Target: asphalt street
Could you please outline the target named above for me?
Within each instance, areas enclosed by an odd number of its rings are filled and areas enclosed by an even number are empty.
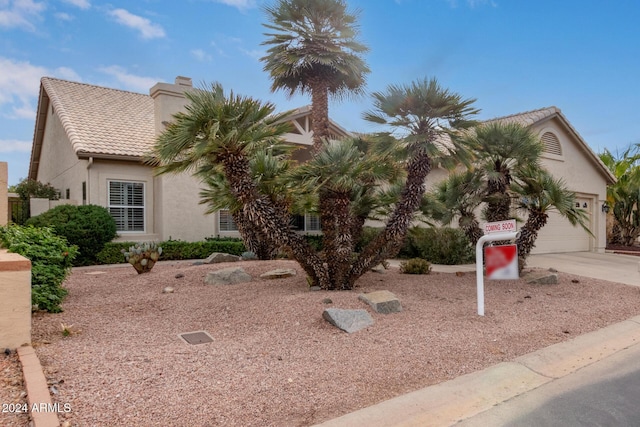
[[[515,397],[471,418],[457,423],[458,427],[483,426],[534,427],[573,426],[598,426],[635,427],[640,426],[640,344],[636,344],[591,365],[585,367],[573,374],[545,384],[525,394]]]

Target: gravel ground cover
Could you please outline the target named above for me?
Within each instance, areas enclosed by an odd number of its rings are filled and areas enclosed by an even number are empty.
[[[60,418],[73,426],[309,426],[411,391],[457,377],[640,314],[640,288],[563,274],[558,285],[530,285],[522,281],[485,281],[486,317],[476,315],[475,274],[436,273],[424,276],[400,274],[396,267],[383,274],[370,272],[358,281],[356,291],[309,291],[302,269],[293,261],[251,261],[239,263],[195,266],[183,263],[160,263],[148,274],[138,275],[132,267],[75,269],[65,285],[70,291],[61,314],[35,314],[33,324],[34,345],[50,383],[55,385],[54,401],[72,408]],[[368,309],[375,321],[373,326],[349,335],[328,324],[321,316],[327,307]],[[387,315],[375,313],[358,298],[359,293],[388,289],[402,301],[403,312]],[[253,278],[252,282],[214,287],[203,282],[207,272],[232,266],[244,268]],[[214,340],[210,344],[188,345],[177,334],[206,330]],[[278,268],[295,268],[297,276],[274,280],[259,279],[260,274]],[[60,324],[66,325],[74,333],[64,338]],[[175,293],[161,293],[166,285],[175,288]]]
[[[3,350],[0,357],[0,425],[4,427],[24,427],[29,425],[30,418],[28,412],[28,408],[26,395],[21,368],[17,354],[14,350],[8,354]]]

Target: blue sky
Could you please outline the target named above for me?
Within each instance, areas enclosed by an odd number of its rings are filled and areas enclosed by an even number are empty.
[[[402,84],[427,77],[436,77],[442,85],[468,98],[476,98],[481,120],[554,105],[558,106],[594,151],[620,150],[633,143],[640,143],[640,116],[637,103],[640,99],[640,2],[633,0],[348,0],[351,9],[360,9],[360,40],[371,48],[366,59],[372,71],[368,78],[367,92],[383,91],[389,84]],[[269,79],[259,59],[264,53],[264,9],[265,0],[143,0],[137,1],[65,0],[0,0],[0,160],[9,162],[9,185],[27,176],[40,77],[47,76],[145,93],[158,81],[171,82],[179,75],[191,77],[196,85],[217,81],[236,92],[276,103],[283,110],[306,105],[311,101],[302,95],[288,100],[282,93],[271,94]],[[379,130],[361,119],[362,113],[371,108],[370,96],[330,103],[330,116],[346,129],[363,132]]]

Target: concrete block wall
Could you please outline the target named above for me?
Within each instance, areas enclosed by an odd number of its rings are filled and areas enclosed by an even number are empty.
[[[0,249],[0,349],[16,349],[23,345],[31,343],[31,262],[26,258],[18,254],[10,253],[4,249]]]

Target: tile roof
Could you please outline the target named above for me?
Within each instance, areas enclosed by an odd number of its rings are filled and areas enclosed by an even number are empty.
[[[41,82],[56,113],[59,117],[77,155],[85,155],[96,154],[141,157],[149,151],[155,141],[154,108],[153,99],[148,95],[62,80],[48,77],[43,77]]]
[[[484,121],[484,123],[500,122],[503,123],[517,123],[524,126],[529,126],[540,121],[560,113],[560,109],[554,106],[539,109],[495,118]]]

